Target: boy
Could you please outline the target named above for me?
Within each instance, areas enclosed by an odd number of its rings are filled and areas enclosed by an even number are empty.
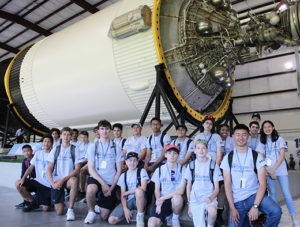
[[[252,114],[251,121],[255,121],[259,123],[261,122],[261,117],[259,113],[256,112]]]
[[[134,152],[129,152],[126,157],[126,165],[128,166],[128,170],[120,176],[119,181],[118,179],[118,184],[121,188],[121,202],[112,212],[108,220],[109,224],[117,224],[125,218],[128,224],[132,216],[131,211],[134,210],[138,210],[137,216],[137,220],[136,227],[144,227],[144,219],[145,197],[145,193],[147,186],[147,181],[149,178],[146,171],[143,169],[137,169],[138,161],[138,154]]]
[[[219,190],[219,181],[223,180],[222,174],[220,170],[218,165],[212,160],[207,158],[208,151],[207,142],[201,139],[196,141],[195,142],[195,151],[197,158],[196,160],[191,162],[185,172],[185,180],[187,180],[187,188],[186,188],[189,207],[188,212],[193,221],[195,227],[201,227],[205,226],[205,212],[207,211],[208,215],[207,226],[209,227],[213,227],[216,220],[217,214],[217,197]]]
[[[75,216],[73,208],[78,187],[78,178],[76,177],[78,174],[80,169],[80,165],[79,154],[74,145],[70,145],[71,137],[71,129],[68,127],[64,127],[61,132],[61,144],[53,148],[50,153],[47,160],[48,161],[47,174],[49,180],[51,185],[51,200],[54,205],[57,214],[62,215],[64,211],[65,192],[64,190],[65,188],[70,189],[70,194],[69,207],[67,213],[67,221],[75,220]]]
[[[61,142],[60,135],[60,130],[56,128],[52,128],[50,131],[50,135],[52,136],[53,140],[53,147],[54,147],[58,146]]]
[[[114,142],[119,149],[123,150],[124,145],[126,141],[126,139],[124,138],[122,138],[122,132],[123,128],[122,124],[118,123],[114,124],[113,126]]]
[[[170,145],[166,147],[166,151],[165,156],[168,162],[156,169],[151,179],[151,181],[155,183],[155,194],[156,200],[155,204],[152,209],[150,215],[148,222],[148,227],[158,227],[164,222],[166,218],[172,214],[172,227],[180,227],[179,216],[183,206],[184,201],[181,194],[178,190],[183,177],[184,169],[177,161],[179,157],[179,148],[175,145]]]
[[[100,137],[98,129],[99,129],[98,125],[96,126],[95,126],[93,130],[94,134],[95,137],[94,142],[98,140],[99,138],[100,140]]]
[[[101,191],[101,195],[98,204],[100,207],[100,214],[102,219],[105,220],[108,218],[109,213],[114,207],[116,200],[116,192],[117,190],[116,185],[118,180],[121,173],[121,163],[123,160],[122,152],[116,145],[109,137],[109,134],[111,130],[111,123],[105,120],[101,120],[98,124],[99,128],[100,139],[95,142],[88,147],[87,156],[88,154],[88,168],[90,175],[87,181],[87,186],[86,199],[89,209],[89,211],[86,217],[84,222],[87,224],[93,224],[96,215],[95,212],[96,195]]]
[[[81,185],[80,189],[80,193],[82,197],[85,197],[86,192],[85,194],[86,177],[89,173],[88,174],[87,155],[87,150],[90,143],[89,140],[89,135],[87,131],[81,131],[79,134],[79,142],[77,147],[80,157],[79,157],[81,169],[80,170],[80,185]]]
[[[47,159],[50,152],[52,146],[53,140],[51,136],[44,136],[42,139],[42,149],[36,151],[34,156],[30,163],[31,163],[30,167],[26,171],[19,183],[19,185],[23,185],[26,180],[27,176],[35,171],[36,177],[33,181],[33,185],[36,189],[37,201],[33,201],[33,198],[28,192],[27,197],[30,202],[23,208],[23,211],[30,211],[36,207],[38,207],[37,204],[42,205],[44,211],[49,211],[51,203],[51,194],[50,183],[46,173],[48,164]]]
[[[249,139],[248,140],[248,144],[247,142],[248,147],[252,148],[251,149],[256,151],[257,145],[259,144],[260,140],[259,127],[260,129],[259,123],[257,121],[253,121],[249,123],[250,135]]]
[[[78,139],[79,133],[78,129],[72,129],[71,134],[71,138],[72,138],[70,143],[75,146],[77,146],[80,141]]]
[[[29,206],[33,209],[39,207],[34,203],[34,199],[30,193],[32,192],[36,192],[36,187],[35,189],[33,180],[36,176],[34,169],[33,170],[24,180],[21,184],[21,179],[22,179],[26,171],[30,166],[30,162],[32,159],[33,155],[33,151],[30,145],[24,145],[22,148],[23,154],[25,158],[22,163],[22,167],[20,180],[17,180],[15,184],[16,188],[24,199],[24,201],[16,206],[16,208],[24,208],[25,206]],[[26,211],[26,210],[27,209],[23,210]]]
[[[170,143],[179,147],[180,152],[179,156],[178,161],[180,165],[185,165],[190,159],[194,149],[193,146],[193,141],[186,136],[187,132],[187,127],[184,125],[179,125],[176,127],[176,131],[177,139],[174,140]]]
[[[241,226],[239,227],[249,226],[249,219],[252,221],[257,219],[259,211],[263,212],[268,216],[264,225],[266,227],[275,227],[279,224],[282,212],[280,207],[271,199],[265,194],[266,188],[266,175],[264,167],[265,163],[261,155],[258,155],[256,151],[252,151],[251,148],[248,148],[247,143],[249,136],[249,130],[247,126],[243,124],[235,125],[233,136],[236,146],[234,150],[225,156],[221,164],[223,171],[225,190],[230,209],[230,215],[228,218],[228,226],[230,227]]]

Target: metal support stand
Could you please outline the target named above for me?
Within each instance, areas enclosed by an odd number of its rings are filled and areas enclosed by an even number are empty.
[[[7,105],[6,119],[5,124],[4,136],[2,144],[2,148],[5,148],[6,143],[7,145],[8,131],[9,124],[10,110],[10,105]]]
[[[231,100],[230,103],[229,107],[226,114],[225,115],[223,120],[224,122],[224,124],[228,125],[229,122],[230,134],[231,135],[233,134],[234,122],[236,126],[238,123],[239,125],[239,123],[234,114],[233,115],[232,106],[233,100]],[[221,124],[222,120],[220,123]]]

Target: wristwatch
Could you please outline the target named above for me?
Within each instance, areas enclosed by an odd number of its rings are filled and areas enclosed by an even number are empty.
[[[253,204],[254,209],[255,208],[258,208],[258,205],[257,204]]]

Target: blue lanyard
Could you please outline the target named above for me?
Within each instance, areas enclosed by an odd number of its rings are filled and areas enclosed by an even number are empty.
[[[42,150],[43,158],[43,169],[46,170],[46,165],[48,164],[44,164],[48,162],[45,162],[44,155],[44,150]]]
[[[118,143],[117,142],[117,147],[119,147],[119,146],[122,141],[122,137]],[[115,144],[117,140],[115,138],[114,140]],[[122,147],[121,146],[121,148],[122,148]]]
[[[185,142],[186,144],[187,139],[185,136],[185,139],[181,142],[183,143],[180,143],[178,137],[175,143],[175,145],[179,146],[180,152],[181,154],[182,150],[182,147],[183,149]]]
[[[211,150],[211,144],[209,143],[211,139],[213,134],[212,135],[212,132],[210,136],[208,140],[207,137],[203,134],[204,137],[206,141],[208,146],[209,152],[213,152]]]
[[[272,148],[272,142],[271,140],[271,145],[269,150],[268,141],[266,141],[266,150],[269,156],[271,156]]]
[[[252,150],[255,150],[256,148],[257,143],[258,139],[258,135],[255,141],[255,145],[253,148],[253,142],[252,137],[250,138],[251,142],[251,146]]]
[[[110,146],[110,140],[108,144],[105,152],[104,151],[103,145],[101,141],[100,140],[101,149],[103,152],[103,159],[105,159],[109,148]]]
[[[242,168],[241,164],[237,150],[236,152],[238,160],[242,174],[242,177],[244,172],[245,166],[245,165],[248,153],[248,149],[246,155],[246,156],[244,160],[244,165]]]
[[[157,144],[155,140],[155,136],[153,133],[153,137],[154,147],[156,150],[158,148]],[[163,133],[160,133],[159,137],[158,135],[158,142],[160,142],[161,134]]]
[[[176,185],[176,181],[178,173],[178,169],[179,165],[177,163],[177,166],[175,176],[174,181],[171,180],[172,176],[171,178],[171,173],[170,168],[169,170],[167,163],[166,166],[169,174],[171,183],[175,186]]]

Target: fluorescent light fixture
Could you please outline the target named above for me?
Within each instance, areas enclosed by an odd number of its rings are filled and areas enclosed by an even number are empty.
[[[291,62],[286,62],[284,66],[285,66],[285,68],[289,70],[293,69],[293,63]]]

